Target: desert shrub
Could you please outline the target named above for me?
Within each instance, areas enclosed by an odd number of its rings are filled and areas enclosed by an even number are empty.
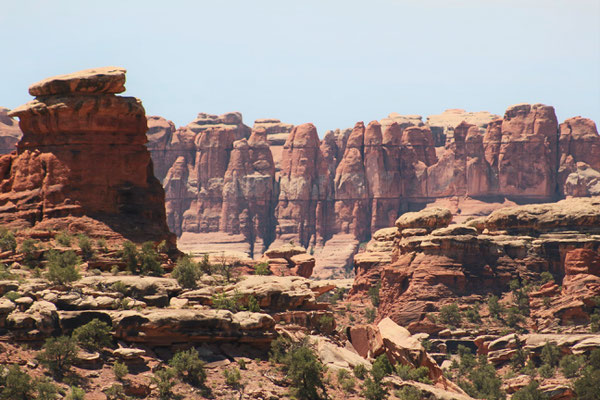
[[[295,396],[300,399],[315,400],[327,398],[326,390],[322,380],[323,366],[314,353],[308,346],[301,346],[291,351],[289,355],[288,362],[286,366],[287,374],[290,380]]]
[[[115,383],[108,388],[104,390],[104,394],[106,395],[107,399],[108,400],[128,400],[129,398],[125,393],[123,386],[123,385]]]
[[[48,378],[40,378],[35,381],[34,385],[36,392],[36,399],[43,400],[55,400],[58,391],[56,385]]]
[[[546,364],[552,367],[558,366],[561,357],[561,353],[560,348],[556,345],[547,341],[542,348],[540,357],[543,364]]]
[[[401,400],[419,400],[423,399],[423,397],[421,392],[422,391],[417,388],[413,386],[405,386],[395,392],[396,397],[397,397]]]
[[[459,379],[458,384],[464,390],[472,397],[493,400],[502,400],[506,398],[506,394],[501,390],[502,380],[497,374],[493,365],[489,364],[485,355],[481,355],[477,360],[473,367],[461,374],[469,380]]]
[[[553,276],[550,272],[546,271],[545,271],[540,274],[540,282],[543,284],[553,281],[554,281],[554,277]]]
[[[247,370],[247,368],[246,361],[244,359],[240,358],[236,360],[236,362],[238,365],[240,370]]]
[[[163,254],[167,254],[169,250],[166,240],[162,240],[157,246],[156,249],[158,253]]]
[[[6,293],[2,296],[14,302],[17,299],[21,297],[22,296],[18,293],[14,291],[10,291]]]
[[[175,278],[182,287],[187,288],[195,288],[197,280],[200,276],[200,270],[197,263],[192,260],[191,257],[186,255],[178,260],[176,265],[172,273],[173,278]]]
[[[96,240],[96,246],[100,252],[105,253],[103,252],[107,252],[107,243],[105,239],[104,238],[100,238]]]
[[[67,247],[71,246],[72,242],[72,236],[67,232],[63,230],[61,230],[55,237],[56,242],[61,245]]]
[[[170,360],[169,364],[180,379],[194,386],[203,386],[206,379],[206,373],[204,369],[204,362],[200,360],[196,349],[193,348],[186,351],[181,351],[175,354],[173,358]]]
[[[7,265],[3,263],[0,263],[0,280],[10,280],[18,278],[15,274],[11,273]]]
[[[514,306],[519,310],[522,315],[529,316],[529,301],[528,292],[530,288],[527,284],[522,285],[517,278],[509,283],[510,288],[513,293],[514,301],[515,301]]]
[[[77,236],[78,244],[79,247],[82,253],[83,259],[85,260],[89,260],[93,258],[94,256],[94,252],[92,242],[88,236],[81,234]]]
[[[332,332],[335,328],[335,321],[333,315],[326,314],[318,318],[317,325],[317,330],[322,333]]]
[[[225,384],[230,387],[234,389],[239,389],[241,386],[241,375],[240,370],[236,367],[231,367],[233,368],[228,368],[224,369],[223,373],[225,380]]]
[[[92,321],[75,329],[72,335],[73,339],[82,347],[90,351],[97,351],[112,344],[112,338],[110,333],[111,327],[105,322],[101,321],[98,319],[93,319]]]
[[[377,313],[375,308],[366,308],[365,311],[365,317],[368,323],[373,323],[376,317],[376,313]]]
[[[226,293],[220,293],[213,295],[211,299],[213,308],[220,309],[224,309],[228,310],[232,312],[236,312],[244,310],[241,300],[242,297],[239,293],[235,292],[231,296]]]
[[[35,267],[38,263],[38,255],[37,253],[39,249],[38,246],[39,242],[33,239],[27,239],[22,242],[19,251],[23,256],[23,263],[27,266],[31,268]]]
[[[512,356],[510,360],[512,366],[514,370],[519,370],[526,367],[527,362],[529,356],[528,351],[525,350],[521,341],[517,336],[516,339],[516,345],[515,352]]]
[[[473,306],[465,311],[465,316],[468,321],[472,323],[481,323],[481,318],[479,312],[479,307],[477,306]]]
[[[583,371],[581,377],[574,381],[573,386],[578,399],[585,400],[594,400],[598,399],[598,395],[600,392],[600,369],[594,368],[591,366],[587,366]]]
[[[268,263],[264,262],[263,262],[256,264],[254,267],[254,274],[257,275],[263,275],[263,276],[272,274],[271,273]]]
[[[81,263],[81,259],[77,256],[75,252],[70,250],[65,252],[61,252],[54,250],[50,250],[46,255],[48,269],[47,278],[52,282],[58,284],[66,284],[80,279],[79,273],[76,267]]]
[[[511,398],[511,400],[547,400],[549,397],[539,390],[539,383],[533,379],[528,385],[522,388],[515,392]]]
[[[460,326],[462,319],[458,305],[454,302],[453,304],[447,305],[440,308],[439,319],[441,323],[451,326],[456,327]]]
[[[134,274],[138,273],[139,269],[138,264],[138,252],[136,247],[133,243],[129,241],[125,241],[122,245],[120,252],[120,257],[122,261],[126,264],[126,268],[132,273]]]
[[[554,376],[555,372],[555,368],[551,366],[548,364],[543,364],[538,368],[538,372],[541,377],[546,378],[550,378]]]
[[[592,333],[600,331],[600,310],[596,309],[590,316],[590,330]]]
[[[508,326],[512,328],[514,328],[520,325],[524,320],[524,318],[519,308],[515,306],[511,306],[508,310],[505,321]]]
[[[0,380],[1,386],[4,386],[0,393],[0,397],[3,399],[12,400],[26,400],[31,398],[32,392],[32,388],[31,379],[27,373],[22,371],[18,365],[13,365],[5,369],[1,366],[0,373]]]
[[[164,368],[166,369],[161,369],[155,372],[151,380],[155,385],[156,383],[159,393],[159,398],[162,400],[168,400],[173,396],[172,389],[175,384],[174,379],[176,373],[174,369],[170,368]]]
[[[153,242],[144,242],[142,245],[141,251],[139,255],[139,259],[140,269],[142,274],[147,274],[155,276],[159,276],[165,273],[161,266],[159,259],[159,255],[155,249]]]
[[[429,371],[427,367],[422,366],[418,368],[414,368],[414,366],[410,365],[397,364],[395,367],[395,372],[401,379],[406,380],[411,380],[431,384],[432,382],[429,378]]]
[[[67,336],[62,336],[57,338],[51,338],[47,339],[43,347],[42,351],[38,354],[38,358],[41,364],[45,366],[55,377],[60,378],[69,370],[76,358],[77,352],[77,347],[74,340]]]
[[[364,380],[368,372],[366,366],[363,364],[357,364],[353,369],[354,376],[361,380]]]
[[[585,357],[581,356],[573,355],[566,355],[561,359],[559,364],[561,371],[565,377],[569,378],[574,378],[585,363]]]
[[[255,296],[250,295],[248,299],[248,311],[253,312],[261,312],[260,304],[259,303]]]
[[[122,381],[123,379],[129,372],[127,365],[118,361],[116,361],[113,365],[113,372],[117,380]]]
[[[380,303],[380,297],[381,281],[378,281],[376,285],[372,286],[368,289],[368,294],[374,307],[378,307]]]
[[[0,227],[0,250],[4,251],[10,251],[14,252],[17,248],[17,244],[15,236],[13,232],[3,227]]]
[[[504,311],[502,306],[499,303],[499,299],[497,296],[493,295],[488,298],[488,307],[490,315],[494,318],[500,318]]]
[[[71,386],[70,391],[66,398],[68,400],[85,400],[85,391],[82,389],[76,386]]]
[[[388,398],[388,392],[385,387],[380,383],[382,382],[371,378],[372,377],[367,377],[363,384],[363,390],[361,393],[365,399],[370,400],[382,400]]]
[[[288,354],[288,350],[293,346],[293,343],[288,339],[282,336],[278,336],[276,339],[271,342],[269,354],[269,360],[273,363],[284,363]]]
[[[382,354],[382,355],[378,356],[374,362],[373,362],[371,370],[371,374],[376,381],[381,381],[384,377],[389,375],[393,373],[394,369],[386,355]]]
[[[212,264],[210,263],[208,254],[204,254],[202,259],[198,264],[199,267],[203,274],[212,275],[213,271],[214,273],[214,268]]]

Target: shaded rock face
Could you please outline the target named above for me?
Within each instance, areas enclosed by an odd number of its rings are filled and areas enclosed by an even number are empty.
[[[149,152],[145,147],[147,126],[144,108],[139,99],[114,95],[124,90],[125,69],[111,67],[84,71],[45,80],[31,86],[30,93],[37,96],[34,100],[11,111],[8,116],[18,117],[23,136],[17,146],[17,152],[0,158],[0,221],[19,227],[26,227],[57,218],[84,215],[99,220],[126,237],[157,240],[168,239],[173,242],[166,223],[164,205],[164,191],[154,174]]]
[[[401,325],[421,322],[427,312],[436,311],[440,304],[475,294],[499,293],[506,290],[511,279],[526,279],[532,281],[539,272],[550,271],[562,285],[562,291],[552,301],[550,306],[542,306],[545,293],[559,293],[558,287],[542,287],[540,293],[533,294],[532,306],[539,328],[588,318],[594,303],[592,299],[600,293],[600,199],[596,197],[563,200],[555,203],[509,207],[492,212],[489,216],[474,220],[465,225],[457,224],[449,225],[451,215],[447,209],[429,209],[401,216],[396,223],[397,233],[383,231],[367,247],[367,251],[355,257],[357,277],[350,294],[359,298],[373,285],[381,280],[379,318],[389,317]]]
[[[0,154],[7,154],[12,152],[16,150],[16,145],[22,136],[22,133],[18,125],[18,121],[13,118],[8,116],[10,110],[4,107],[0,107]]]

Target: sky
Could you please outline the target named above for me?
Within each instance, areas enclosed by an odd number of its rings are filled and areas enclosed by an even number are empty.
[[[0,0],[0,36],[4,40],[0,67],[0,106],[13,108],[30,100],[28,85],[47,77],[99,66],[120,66],[127,69],[126,95],[141,98],[148,115],[160,115],[182,126],[193,120],[199,112],[218,114],[239,110],[250,127],[257,118],[277,118],[292,124],[314,122],[321,136],[328,129],[352,127],[356,121],[379,120],[390,113],[432,115],[453,107],[502,115],[508,106],[519,103],[543,103],[555,107],[559,121],[578,115],[600,122],[600,0],[340,0],[230,0],[163,1],[105,0],[101,1],[33,0]]]

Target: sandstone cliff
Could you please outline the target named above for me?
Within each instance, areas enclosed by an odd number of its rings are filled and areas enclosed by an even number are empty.
[[[135,240],[166,240],[174,245],[174,239],[169,232],[165,217],[163,188],[154,176],[151,158],[145,146],[147,126],[144,108],[139,99],[114,95],[125,90],[125,69],[109,67],[83,71],[47,79],[30,86],[29,91],[36,99],[11,111],[8,116],[18,117],[23,136],[17,145],[17,152],[0,157],[0,221],[15,228],[69,226],[71,230],[86,229],[87,224],[99,224],[110,231]],[[87,217],[80,220],[71,217]]]
[[[7,116],[10,110],[2,107],[0,107],[0,154],[7,154],[12,152],[16,150],[16,145],[22,136],[22,133],[18,125],[18,122],[14,118]]]

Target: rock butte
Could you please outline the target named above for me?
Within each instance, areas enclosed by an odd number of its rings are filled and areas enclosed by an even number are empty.
[[[140,100],[132,97],[123,97],[113,94],[124,91],[125,69],[110,67],[83,71],[44,80],[31,86],[30,93],[37,96],[34,100],[9,112],[7,116],[19,118],[19,126],[23,134],[14,152],[0,157],[0,222],[18,229],[66,229],[86,232],[94,236],[123,237],[139,242],[147,240],[166,241],[174,248],[175,241],[167,226],[164,208],[164,191],[154,174],[150,154],[145,146],[147,126],[145,112]]]
[[[520,104],[508,108],[503,118],[486,112],[471,113],[456,109],[428,117],[426,124],[419,115],[404,116],[394,113],[378,122],[357,123],[353,129],[327,131],[321,141],[313,124],[292,126],[275,119],[257,120],[252,130],[243,124],[240,113],[230,113],[219,116],[200,114],[197,120],[179,129],[161,117],[150,117],[149,124],[151,133],[149,147],[155,161],[157,175],[165,186],[168,225],[181,238],[180,245],[193,252],[241,254],[256,258],[269,248],[276,248],[291,241],[308,249],[316,260],[313,277],[343,276],[360,244],[369,240],[378,229],[392,226],[400,214],[430,205],[450,208],[456,223],[474,216],[486,215],[495,209],[517,204],[553,201],[566,197],[600,196],[600,138],[594,121],[579,117],[568,119],[559,125],[552,106]]]

